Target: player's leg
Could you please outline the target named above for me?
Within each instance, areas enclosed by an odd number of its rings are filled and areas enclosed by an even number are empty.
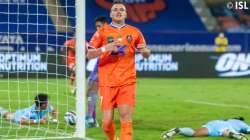
[[[76,89],[75,86],[76,88],[75,83],[75,64],[71,63],[73,64],[69,64],[70,72],[70,78],[68,79],[70,79],[71,93],[74,94],[76,93]]]
[[[88,98],[87,96],[88,102],[86,120],[89,125],[89,127],[95,127],[95,124],[99,124],[97,123],[96,114],[96,105],[98,86],[98,82],[94,81],[89,81],[87,93]]]
[[[96,69],[96,71],[94,70],[90,75],[88,83],[87,97],[88,101],[88,109],[87,109],[88,111],[86,116],[87,116],[86,120],[88,123],[90,128],[91,127],[96,127],[94,126],[98,125],[96,117],[96,104],[97,100],[98,84],[98,74]]]
[[[163,138],[170,138],[176,135],[177,134],[179,134],[180,130],[179,128],[172,128],[172,129],[165,131],[163,133],[162,132],[160,137]],[[193,129],[192,128],[192,130],[193,130]]]
[[[224,137],[228,137],[233,138],[239,140],[248,140],[248,138],[245,134],[236,132],[231,128],[232,129],[230,129],[230,128],[223,131],[223,135]]]
[[[106,110],[102,112],[102,126],[103,130],[106,135],[108,139],[109,140],[116,140],[116,129],[115,124],[113,120],[114,116],[113,118],[114,114],[114,110],[113,109],[111,110]]]
[[[206,127],[202,127],[196,130],[195,131],[193,135],[191,136],[196,137],[208,136],[209,135],[209,131]]]
[[[9,112],[3,108],[1,106],[0,108],[0,119],[4,118],[5,119],[8,121],[11,121],[13,118],[13,114],[10,112]]]
[[[161,134],[161,138],[170,138],[176,135],[177,134],[178,134],[189,137],[197,137],[208,136],[208,130],[207,128],[203,128],[203,127],[196,130],[194,130],[191,128],[185,127],[187,128],[174,128],[164,132]]]
[[[0,108],[0,120],[2,118],[6,118],[6,114],[9,112],[7,110],[1,107]]]
[[[120,136],[120,140],[132,140],[133,138],[133,130],[132,119],[133,107],[132,107],[129,105],[119,105],[118,108],[120,116],[121,128]]]
[[[120,116],[121,128],[120,136],[120,140],[132,140],[133,138],[133,131],[132,116],[135,104],[135,88],[136,88],[135,84],[130,84],[132,85],[128,85],[121,87],[120,88],[119,93],[117,97],[118,108]]]
[[[13,114],[10,112],[6,112],[4,116],[7,121],[11,121],[13,118]]]
[[[115,102],[114,104],[113,100],[115,97],[117,92],[115,88],[105,87],[99,87],[100,93],[100,103],[102,114],[102,127],[104,132],[108,139],[109,140],[116,140],[116,130],[114,120],[113,122],[114,116],[113,118],[114,114]]]

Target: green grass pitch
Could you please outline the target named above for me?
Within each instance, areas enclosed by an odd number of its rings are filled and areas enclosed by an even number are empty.
[[[133,118],[134,120],[134,140],[160,140],[159,135],[160,137],[161,132],[174,127],[185,127],[189,126],[195,128],[200,126],[209,120],[230,118],[240,116],[244,116],[250,124],[250,79],[172,79],[140,78],[137,85],[137,103]],[[0,121],[0,139],[6,139],[6,136],[14,139],[17,135],[21,138],[28,137],[42,137],[67,136],[74,132],[74,128],[65,124],[63,120],[64,111],[75,109],[74,101],[75,103],[74,96],[69,93],[68,81],[64,79],[42,79],[38,80],[34,79],[9,79],[11,80],[2,79],[0,82],[0,106],[7,108],[11,108],[11,112],[16,110],[14,109],[26,107],[31,105],[36,92],[48,92],[50,96],[50,101],[53,106],[59,110],[60,114],[60,122],[58,125],[54,124],[50,124],[35,126],[36,125],[24,127],[1,120]],[[95,128],[91,129],[87,129],[87,136],[99,140],[105,140],[104,134],[102,132],[101,128]],[[193,140],[218,140],[229,139],[227,138],[186,138],[181,136],[177,136],[171,139],[174,140],[184,140],[188,139]],[[117,132],[119,132],[119,119],[116,111],[116,120]],[[98,120],[101,121],[99,107],[98,105]]]

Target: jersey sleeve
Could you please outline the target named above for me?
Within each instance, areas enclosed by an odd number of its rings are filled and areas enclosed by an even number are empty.
[[[247,126],[246,133],[249,134],[250,134],[250,126]]]
[[[89,43],[90,47],[95,48],[100,48],[102,45],[102,40],[103,40],[101,35],[101,31],[96,31],[94,35],[92,37]]]
[[[31,113],[29,112],[24,112],[20,117],[20,119],[23,119],[30,120]]]
[[[250,126],[245,123],[243,123],[241,127],[241,132],[244,133],[248,133],[246,134],[250,133]]]
[[[18,111],[16,114],[15,112],[13,120],[15,123],[20,123],[21,121],[21,119],[30,120],[31,113],[27,110],[23,112],[22,111]]]
[[[54,109],[52,105],[49,105],[48,108],[48,112],[51,113]]]
[[[140,46],[146,46],[146,42],[143,35],[139,30],[138,32],[138,36],[135,42],[135,46],[136,48]]]

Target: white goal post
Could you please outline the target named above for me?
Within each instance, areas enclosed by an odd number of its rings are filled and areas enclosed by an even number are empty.
[[[77,137],[84,138],[86,137],[85,126],[85,95],[86,87],[85,89],[86,83],[85,76],[86,78],[85,69],[85,24],[86,20],[85,5],[85,0],[76,0],[76,47],[76,94],[76,110],[77,116],[81,116],[79,117],[77,117],[76,130],[75,136]]]

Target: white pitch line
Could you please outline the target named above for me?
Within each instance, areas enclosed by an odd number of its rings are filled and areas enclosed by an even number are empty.
[[[46,133],[51,134],[58,135],[59,134],[65,137],[72,137],[72,134],[63,132],[55,132],[50,130],[52,129],[48,129],[41,127],[35,127],[29,126],[19,125],[14,123],[11,125],[14,125],[18,127],[19,128],[25,128],[30,130],[39,131],[45,132],[46,130]]]
[[[190,100],[185,100],[185,102],[187,102],[197,104],[209,105],[214,106],[222,107],[226,107],[230,108],[231,107],[235,108],[250,109],[250,106],[240,105],[234,104],[230,104],[216,103],[204,101]]]

